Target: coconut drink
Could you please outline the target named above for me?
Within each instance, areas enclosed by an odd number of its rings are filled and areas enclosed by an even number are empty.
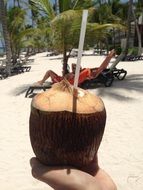
[[[97,152],[103,136],[106,120],[106,113],[105,108],[103,102],[99,97],[94,95],[87,91],[79,88],[75,91],[72,85],[70,85],[65,79],[59,83],[54,84],[50,90],[44,92],[39,94],[34,97],[31,104],[30,125],[30,138],[32,147],[35,154],[39,161],[46,165],[53,166],[72,166],[83,170],[96,160],[97,156]]]

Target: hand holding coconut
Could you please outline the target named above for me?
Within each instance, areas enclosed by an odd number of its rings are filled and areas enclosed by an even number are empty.
[[[37,159],[32,159],[31,162],[33,170],[33,176],[47,183],[52,187],[57,190],[60,188],[66,190],[77,188],[78,190],[86,188],[101,190],[105,189],[108,190],[116,189],[114,184],[110,177],[102,170],[98,168],[97,153],[104,131],[106,120],[106,113],[104,105],[100,98],[84,90],[79,88],[75,91],[71,85],[65,80],[64,80],[59,83],[55,84],[51,89],[36,96],[34,98],[31,105],[30,126],[30,135],[31,143]]]
[[[106,112],[102,100],[98,97],[82,89],[78,89],[76,94],[71,85],[65,80],[64,80],[59,83],[57,83],[49,90],[38,95],[34,97],[31,107],[30,124],[30,137],[32,146],[36,156],[43,164],[57,166],[62,166],[68,165],[84,170],[88,172],[86,168],[90,165],[97,160],[97,153],[103,134],[105,126],[106,118]],[[98,169],[98,164],[96,164],[95,173]]]

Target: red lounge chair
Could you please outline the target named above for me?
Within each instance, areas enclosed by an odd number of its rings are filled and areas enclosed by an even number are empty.
[[[107,56],[100,66],[97,68],[95,68],[91,69],[91,76],[89,78],[85,78],[85,80],[80,85],[80,87],[85,88],[89,88],[90,86],[95,84],[96,83],[102,83],[107,87],[111,86],[112,83],[114,79],[113,72],[108,72],[106,71],[110,69],[107,69],[107,67],[109,64],[112,58],[115,54],[115,50],[113,49]]]
[[[100,67],[96,69],[94,74],[94,78],[98,77],[102,72],[103,71],[106,69],[114,55],[115,55],[115,50],[113,50],[115,49],[111,50],[109,54],[107,56],[103,62],[100,66]]]
[[[83,83],[85,82],[83,81],[94,79],[98,77],[105,69],[107,69],[108,64],[109,64],[111,59],[115,54],[115,50],[111,50],[111,51],[107,56],[100,66],[97,68],[91,68],[93,69],[88,68],[81,70],[80,75],[79,73],[79,78],[78,83],[79,85]],[[74,79],[69,80],[70,83],[72,84],[74,83]]]

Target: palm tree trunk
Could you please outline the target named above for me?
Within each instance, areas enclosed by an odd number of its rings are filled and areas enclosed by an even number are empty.
[[[13,0],[13,4],[15,8],[16,6],[16,0]]]
[[[65,76],[68,72],[67,65],[68,67],[68,60],[69,56],[67,56],[67,52],[65,48],[64,50],[63,55],[63,76]]]
[[[137,34],[138,40],[138,55],[140,56],[142,53],[142,45],[141,34],[139,29],[138,24],[134,10],[133,6],[132,8],[132,13],[134,20]]]
[[[0,0],[0,16],[2,24],[3,34],[5,43],[6,55],[7,63],[6,68],[9,75],[11,75],[11,57],[12,55],[11,50],[10,39],[8,30],[7,26],[7,22],[6,9],[4,2],[4,0]]]
[[[17,4],[19,8],[21,8],[20,3],[20,2],[21,1],[17,0]]]
[[[131,35],[131,20],[132,10],[133,0],[129,0],[128,16],[127,21],[127,26],[128,28],[127,35],[125,48],[117,58],[114,62],[110,68],[110,70],[113,70],[120,61],[124,60],[128,53],[129,46],[129,42]]]
[[[128,15],[127,22],[128,30],[127,35],[125,48],[117,58],[110,68],[110,70],[114,69],[119,62],[123,60],[124,60],[128,53],[129,46],[129,42],[131,34],[131,18],[132,10],[133,0],[129,0],[129,2]]]
[[[131,18],[132,12],[133,0],[129,0],[128,16],[127,23],[128,29],[126,42],[125,51],[124,49],[125,57],[127,55],[129,47],[129,42],[131,35]]]
[[[58,0],[55,0],[55,9],[56,15],[58,15],[59,9],[59,5]]]

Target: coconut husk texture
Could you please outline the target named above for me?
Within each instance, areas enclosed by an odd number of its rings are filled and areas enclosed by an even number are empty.
[[[104,105],[101,99],[85,90],[79,88],[75,93],[72,86],[65,80],[55,85],[49,90],[40,94],[36,95],[33,99],[31,104],[30,123],[30,138],[32,147],[35,154],[38,159],[43,163],[50,166],[62,166],[66,165],[71,166],[82,169],[90,164],[97,159],[97,152],[102,139],[105,127],[106,119],[106,113]]]

